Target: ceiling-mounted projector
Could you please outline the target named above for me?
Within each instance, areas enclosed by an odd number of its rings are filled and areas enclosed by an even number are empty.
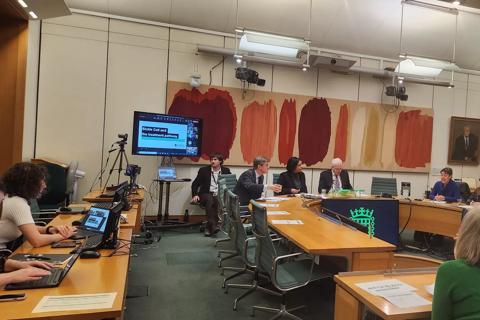
[[[238,67],[234,70],[236,70],[235,75],[236,78],[242,81],[247,81],[245,82],[255,84],[259,86],[264,86],[265,84],[265,79],[261,79],[258,77],[258,73],[254,70],[244,67]]]

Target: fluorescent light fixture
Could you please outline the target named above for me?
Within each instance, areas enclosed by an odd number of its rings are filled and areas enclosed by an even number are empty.
[[[29,15],[34,19],[37,19],[38,17],[33,11],[29,11]]]
[[[436,77],[444,70],[455,71],[459,68],[453,63],[446,61],[418,57],[401,55],[404,59],[396,66],[395,72],[405,74],[409,74],[428,77]]]
[[[259,32],[243,30],[239,45],[239,49],[244,51],[260,53],[285,57],[294,58],[298,57],[299,52],[309,52],[309,43],[302,39],[282,36]],[[242,30],[236,30],[237,32]]]
[[[17,0],[18,3],[24,8],[28,7],[28,5],[22,0]]]
[[[453,1],[452,4],[455,5],[460,5],[460,1],[456,0],[457,1]]]

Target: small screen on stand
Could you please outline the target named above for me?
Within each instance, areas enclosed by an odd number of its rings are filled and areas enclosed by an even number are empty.
[[[171,115],[151,113],[135,111],[134,116],[132,154],[139,155],[170,156],[199,157],[201,154],[202,128],[202,120],[200,119]]]

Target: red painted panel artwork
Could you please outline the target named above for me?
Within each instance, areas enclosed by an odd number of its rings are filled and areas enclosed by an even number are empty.
[[[428,115],[421,115],[419,110],[412,110],[414,111],[401,112],[398,119],[396,131],[395,160],[399,166],[407,168],[424,167],[430,162],[432,142],[433,122],[433,117]]]
[[[293,99],[285,99],[283,103],[282,108],[280,113],[279,126],[278,157],[281,164],[286,164],[289,158],[293,155],[293,151],[296,134],[296,101]]]
[[[313,165],[324,160],[327,153],[330,141],[331,131],[331,111],[325,98],[313,98],[304,106],[301,112],[298,137],[299,151],[299,156],[306,165]]]
[[[259,102],[255,101],[250,104],[243,110],[242,117],[240,137],[240,145],[244,161],[248,163],[252,163],[254,157],[261,155],[272,159],[277,129],[276,108],[272,100],[269,100],[261,105]]]
[[[337,125],[335,143],[334,154],[334,158],[340,158],[345,162],[346,158],[348,139],[348,129],[349,121],[348,106],[345,104],[343,104],[340,109],[339,119]]]
[[[232,98],[228,91],[211,88],[203,94],[198,90],[194,88],[192,90],[182,89],[178,91],[175,95],[168,113],[174,115],[178,115],[203,119],[202,152],[202,158],[209,159],[209,155],[215,152],[221,153],[225,158],[229,158],[231,148],[235,139],[237,118],[234,103]],[[198,159],[191,159],[197,162]]]

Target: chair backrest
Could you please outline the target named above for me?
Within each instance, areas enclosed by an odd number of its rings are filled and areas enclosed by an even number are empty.
[[[40,209],[47,208],[54,208],[58,206],[63,204],[66,198],[66,170],[61,166],[56,164],[50,163],[46,163],[42,165],[47,169],[48,174],[46,183],[47,185],[47,191],[38,201]]]
[[[226,192],[228,200],[227,201],[228,206],[227,211],[231,226],[233,230],[233,238],[235,246],[236,251],[241,253],[242,258],[244,255],[245,243],[247,238],[247,234],[243,223],[240,214],[240,209],[239,200],[238,196],[234,194],[231,190],[227,190]],[[252,262],[246,261],[244,262],[248,264],[252,264]]]
[[[265,207],[261,206],[256,202],[252,200],[251,203],[253,208],[252,219],[252,230],[256,240],[256,247],[255,252],[257,269],[258,267],[260,271],[269,275],[272,280],[273,278],[273,267],[275,258],[278,256],[277,252],[273,244],[269,231],[267,219],[267,212]]]
[[[460,194],[462,201],[466,201],[470,198],[471,194],[469,185],[465,182],[456,182],[459,188]]]
[[[218,181],[219,185],[221,180],[224,180],[225,186],[226,184],[227,189],[232,190],[234,189],[237,182],[236,174],[223,174],[219,176]]]
[[[279,180],[280,174],[278,173],[273,173],[273,184],[277,184],[278,182],[278,178]]]
[[[372,177],[371,192],[372,195],[381,195],[382,193],[386,193],[392,195],[392,196],[396,196],[398,195],[397,190],[397,182],[396,178],[388,178],[376,177]]]

